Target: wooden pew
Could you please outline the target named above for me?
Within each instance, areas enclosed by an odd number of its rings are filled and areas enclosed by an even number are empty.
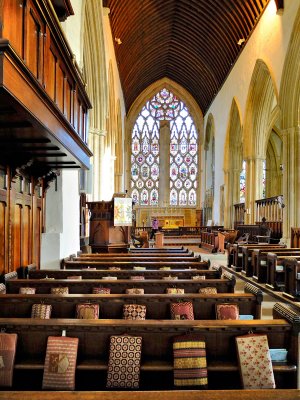
[[[266,283],[267,281],[267,256],[269,252],[268,250],[264,251],[264,249],[254,249],[252,255],[253,277],[253,279],[259,281],[257,282]],[[294,254],[296,255],[300,254],[300,249],[284,248],[280,249],[272,250],[272,253],[279,255],[277,256],[285,255],[289,256]]]
[[[243,259],[242,248],[248,248],[248,247],[252,249],[257,248],[263,248],[269,246],[271,246],[267,243],[254,243],[249,244],[241,243],[233,243],[235,244],[229,246],[228,253],[228,267],[232,268],[236,271],[241,271],[243,266],[243,263],[242,265]]]
[[[132,253],[140,253],[140,254],[153,252],[166,253],[189,253],[189,250],[183,246],[179,247],[174,247],[153,248],[149,248],[145,249],[141,248],[130,248],[129,252]]]
[[[299,301],[300,297],[300,285],[299,280],[300,282],[300,260],[295,258],[291,258],[283,260],[284,271],[285,273],[285,286],[283,294],[283,296],[289,299]]]
[[[252,254],[253,250],[258,248],[262,248],[262,250],[265,251],[271,251],[283,248],[285,248],[285,245],[273,244],[275,245],[263,245],[262,247],[258,244],[253,244],[255,245],[245,245],[241,246],[242,258],[242,268],[241,272],[246,274],[246,276],[253,276],[253,275]]]
[[[201,231],[200,234],[201,241],[199,245],[199,247],[203,248],[211,252],[212,253],[217,252],[219,246],[218,237],[218,231],[210,231],[212,232],[205,231]]]
[[[77,391],[73,392],[67,391],[5,391],[0,392],[0,400],[62,400],[62,395],[64,400],[124,400],[124,398],[128,398],[132,400],[199,400],[199,391],[195,390],[182,390],[139,391]],[[254,389],[250,390],[201,390],[201,400],[263,400],[274,400],[274,389]],[[297,389],[276,389],[276,397],[281,400],[300,400],[300,391]]]
[[[180,279],[190,279],[194,276],[199,275],[205,275],[207,279],[217,279],[221,277],[222,273],[222,269],[220,266],[217,270],[201,269],[189,269],[155,270],[127,270],[123,269],[119,270],[84,270],[80,269],[72,270],[71,269],[65,270],[42,270],[32,271],[28,277],[32,279],[41,279],[45,278],[66,279],[71,276],[80,276],[84,279],[102,279],[108,276],[115,276],[119,279],[129,279],[135,276],[142,276],[146,279],[162,279],[163,277],[176,276]]]
[[[131,258],[142,257],[146,258],[150,257],[171,258],[178,257],[183,258],[181,257],[187,258],[194,257],[194,252],[179,252],[181,253],[175,252],[145,252],[147,251],[140,253],[141,252],[135,253],[108,253],[81,253],[76,255],[70,255],[70,259],[73,259],[74,256],[76,257],[85,258],[99,258],[110,259],[118,257],[119,258]],[[196,256],[199,257],[201,256]]]
[[[62,269],[78,269],[87,268],[108,269],[111,267],[117,267],[125,269],[130,269],[134,266],[138,266],[145,267],[149,269],[159,269],[162,267],[169,267],[172,269],[187,269],[192,268],[203,269],[208,268],[210,262],[206,261],[191,262],[185,261],[177,263],[176,261],[154,261],[156,262],[148,261],[141,261],[137,262],[133,261],[124,261],[126,262],[118,261],[93,261],[95,260],[87,261],[74,261],[64,260],[62,265]]]
[[[201,257],[185,257],[177,256],[167,257],[161,256],[163,257],[157,256],[140,256],[120,257],[116,257],[118,256],[112,257],[90,257],[81,256],[77,257],[74,257],[68,261],[92,261],[109,262],[107,263],[114,262],[126,262],[137,263],[146,261],[155,263],[156,262],[174,262],[178,263],[185,262],[189,262],[189,263],[193,262],[197,263],[201,261]]]
[[[170,280],[156,279],[134,280],[125,280],[119,279],[115,280],[93,279],[82,279],[78,280],[62,279],[13,279],[6,281],[6,287],[7,293],[19,293],[20,287],[35,287],[38,294],[45,294],[50,293],[50,287],[69,287],[69,292],[73,294],[83,294],[92,293],[93,287],[109,287],[112,294],[125,293],[126,289],[131,287],[144,288],[145,293],[150,294],[154,294],[165,293],[167,288],[172,287],[182,288],[185,289],[185,293],[197,293],[201,287],[216,287],[219,293],[234,293],[234,288],[236,281],[235,277],[229,273],[224,273],[223,278],[217,279],[194,280],[192,279],[174,279]]]
[[[31,314],[32,305],[42,303],[51,305],[52,309],[51,318],[76,318],[76,305],[84,303],[99,304],[100,311],[99,316],[100,319],[122,319],[122,313],[124,304],[137,304],[146,306],[146,319],[171,319],[170,307],[171,303],[184,302],[189,301],[193,304],[194,320],[200,320],[216,319],[216,304],[233,303],[238,305],[240,315],[252,315],[254,319],[261,319],[261,312],[262,292],[249,283],[245,288],[245,293],[235,293],[203,294],[196,293],[190,294],[146,294],[142,295],[132,294],[72,294],[63,296],[59,296],[51,294],[34,294],[30,295],[16,294],[12,294],[0,295],[0,318],[17,318],[24,317],[29,318]]]
[[[270,348],[288,348],[288,359],[287,363],[273,366],[277,388],[296,388],[297,369],[299,364],[298,348],[299,316],[284,305],[280,305],[276,310],[276,319],[244,321],[238,320],[203,320],[199,321],[179,320],[158,320],[132,321],[115,319],[101,320],[55,319],[47,320],[39,320],[28,318],[0,318],[0,330],[17,333],[18,337],[16,359],[14,372],[15,376],[13,390],[40,390],[41,386],[47,340],[48,336],[60,336],[63,330],[68,336],[80,338],[77,361],[76,390],[105,390],[110,336],[127,334],[142,337],[142,353],[140,390],[160,390],[173,389],[173,357],[172,342],[176,336],[188,333],[196,333],[202,336],[206,342],[208,377],[208,383],[209,389],[241,389],[239,371],[235,346],[235,336],[247,335],[249,331],[267,335]]]
[[[267,277],[266,286],[273,290],[280,291],[285,291],[285,272],[284,261],[287,259],[295,259],[300,260],[300,252],[297,256],[296,254],[290,255],[280,255],[273,253],[267,253]]]

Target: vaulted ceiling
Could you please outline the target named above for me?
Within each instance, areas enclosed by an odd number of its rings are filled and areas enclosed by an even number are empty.
[[[125,98],[126,109],[128,110],[138,95],[152,83],[164,77],[171,79],[188,90],[205,113],[219,90],[247,41],[264,10],[270,0],[103,0],[103,5],[109,8],[113,37],[121,40],[121,45],[114,41],[120,76]],[[238,44],[241,39],[242,43]]]

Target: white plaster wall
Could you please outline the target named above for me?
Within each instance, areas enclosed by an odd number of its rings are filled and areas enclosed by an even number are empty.
[[[275,83],[275,87],[279,90],[282,72],[285,58],[293,26],[297,12],[300,6],[300,0],[285,0],[283,15],[276,15],[276,8],[274,0],[271,0],[252,35],[245,46],[232,70],[223,86],[205,115],[205,127],[206,125],[208,116],[211,112],[214,118],[215,128],[215,196],[213,218],[217,224],[219,219],[220,186],[224,183],[223,165],[224,159],[224,147],[226,132],[231,105],[233,97],[237,98],[237,103],[241,111],[242,126],[244,124],[247,96],[251,79],[255,64],[258,59],[262,59],[268,66]]]
[[[74,15],[67,18],[66,21],[62,22],[61,25],[68,40],[71,46],[73,52],[76,58],[78,65],[82,66],[82,36],[81,32],[82,22],[81,24],[84,0],[72,0],[71,2],[74,13]]]
[[[78,170],[62,170],[57,179],[57,186],[53,181],[47,192],[46,199],[46,212],[45,231],[42,235],[41,256],[41,269],[54,269],[59,268],[61,259],[75,253],[80,249],[79,236],[79,202],[78,179]]]

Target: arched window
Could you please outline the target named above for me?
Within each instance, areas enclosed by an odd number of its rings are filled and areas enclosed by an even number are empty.
[[[147,206],[158,205],[160,192],[159,181],[159,174],[167,171],[160,171],[161,156],[168,162],[163,165],[169,165],[169,175],[170,181],[169,188],[162,188],[169,191],[169,204],[173,206],[195,206],[197,201],[198,147],[198,134],[192,118],[185,104],[181,101],[168,89],[164,88],[155,95],[142,109],[135,123],[132,133],[131,172],[131,195],[136,204]],[[160,154],[160,121],[169,121],[168,132],[169,154]]]
[[[242,169],[240,175],[240,203],[244,203],[245,201],[245,194],[246,176],[246,163],[244,160],[242,164]]]

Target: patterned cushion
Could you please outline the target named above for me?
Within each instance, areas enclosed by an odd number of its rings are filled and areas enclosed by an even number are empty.
[[[109,269],[107,270],[116,270],[114,271],[118,270],[122,270],[121,269],[120,267],[112,266],[107,268]]]
[[[105,276],[101,278],[104,280],[115,280],[119,279],[115,276]]]
[[[247,335],[236,337],[236,341],[241,375],[243,387],[246,389],[256,389],[275,388],[275,383],[271,359],[269,349],[267,336],[258,334],[251,334]]]
[[[145,320],[146,316],[146,306],[142,305],[134,304],[124,304],[123,309],[123,319],[130,320]]]
[[[13,377],[14,363],[16,350],[17,338],[17,334],[13,333],[0,333],[0,387],[4,386],[8,387],[12,387]]]
[[[225,303],[221,304],[217,304],[216,307],[216,318],[220,320],[238,320],[239,318],[239,308],[237,304],[234,304]]]
[[[78,275],[71,275],[67,277],[67,279],[74,280],[81,280],[82,278],[82,276]]]
[[[144,294],[144,289],[142,288],[130,288],[126,289],[126,294]]]
[[[79,338],[62,337],[64,336],[59,337],[49,336],[48,338],[42,385],[43,389],[68,390],[75,390],[75,374],[77,354]]]
[[[143,276],[131,276],[130,279],[133,280],[143,280],[146,278]]]
[[[133,270],[146,270],[146,267],[137,266],[133,266]]]
[[[207,377],[207,368],[205,342],[201,336],[194,334],[183,335],[175,337],[173,343],[174,365],[174,386],[201,386],[205,388],[208,382]]]
[[[179,278],[177,276],[173,276],[169,275],[169,276],[162,277],[163,280],[176,280]]]
[[[171,303],[170,308],[171,306],[171,318],[174,320],[194,320],[193,306],[192,302],[188,301],[189,302],[185,302]]]
[[[199,291],[199,293],[206,294],[217,294],[217,288],[215,287],[203,287],[205,288],[200,288]]]
[[[67,287],[55,287],[51,288],[51,294],[60,295],[70,294],[69,293],[69,288]]]
[[[30,287],[20,287],[19,289],[19,293],[22,294],[35,294],[36,292],[36,288]]]
[[[163,270],[171,270],[171,267],[163,266],[165,267],[161,267],[158,269]]]
[[[99,319],[99,304],[83,303],[81,304],[77,304],[76,307],[76,318],[79,319]]]
[[[6,292],[6,287],[4,283],[0,283],[0,294],[5,294]]]
[[[50,319],[51,315],[52,307],[52,305],[46,304],[34,304],[32,305],[31,318],[48,319]]]
[[[111,336],[110,342],[107,382],[107,388],[128,388],[135,389],[139,388],[140,369],[142,338],[133,336],[124,335],[122,336]]]
[[[96,287],[95,287],[92,289],[92,293],[95,294],[110,294],[111,290],[110,288]]]
[[[192,279],[195,280],[205,280],[206,278],[206,276],[204,275],[196,275],[192,276]]]
[[[167,288],[166,291],[167,294],[184,294],[185,290],[184,292],[184,289],[176,288]]]

